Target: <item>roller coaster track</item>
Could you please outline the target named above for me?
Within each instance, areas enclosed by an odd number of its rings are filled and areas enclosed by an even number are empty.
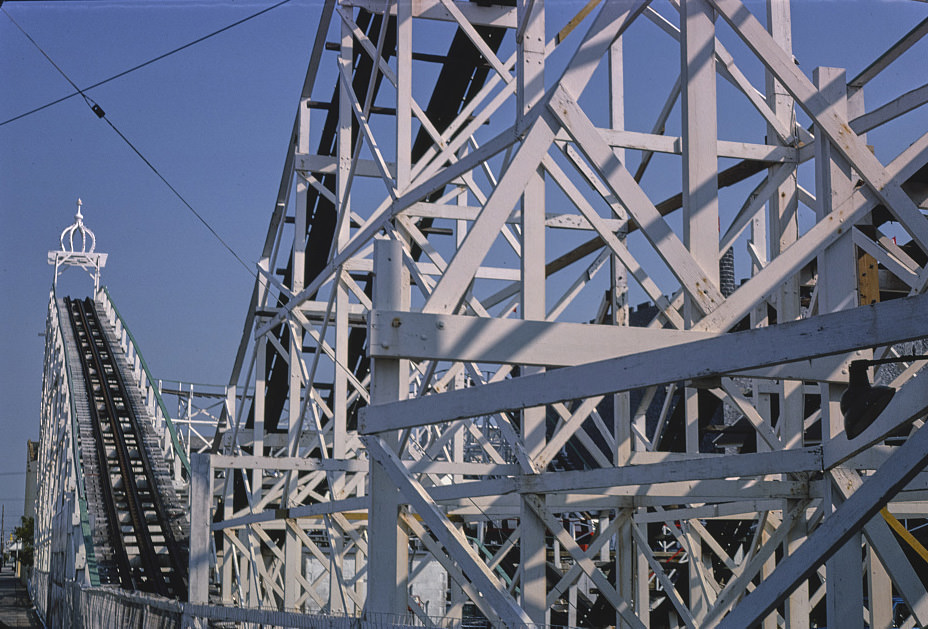
[[[95,457],[87,457],[90,448],[84,447],[82,464],[85,476],[93,481],[100,497],[96,517],[99,529],[105,529],[105,534],[94,537],[103,540],[103,548],[99,550],[101,582],[118,584],[127,589],[149,592],[172,598],[184,598],[187,591],[187,537],[177,523],[179,508],[163,495],[164,469],[158,469],[152,438],[141,420],[111,343],[90,299],[81,301],[65,298],[64,303],[68,313],[87,394],[89,419],[81,429],[82,440],[90,437]]]

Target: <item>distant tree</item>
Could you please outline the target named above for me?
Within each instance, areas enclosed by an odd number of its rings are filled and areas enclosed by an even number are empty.
[[[34,534],[34,518],[22,516],[21,519],[22,524],[14,529],[14,539],[22,543],[22,549],[19,553],[19,557],[20,563],[24,566],[31,566],[33,563],[33,552],[34,548],[33,544]]]

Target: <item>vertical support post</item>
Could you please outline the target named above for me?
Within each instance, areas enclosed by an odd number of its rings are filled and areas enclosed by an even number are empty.
[[[347,91],[352,87],[342,82],[342,92],[339,102],[340,111],[337,148],[338,152],[337,193],[338,206],[344,212],[343,216],[338,217],[339,233],[335,234],[335,245],[333,255],[337,254],[348,239],[350,227],[351,200],[346,198],[349,194],[349,175],[354,139],[352,135],[353,116]],[[341,458],[347,450],[347,376],[341,366],[335,366],[334,386],[335,406],[333,410],[335,420],[333,442],[333,457]],[[335,348],[337,361],[343,366],[348,364],[347,354],[348,340],[348,297],[338,272],[332,290],[336,291],[335,307],[336,331]],[[340,64],[345,68],[346,74],[350,77],[353,60],[353,38],[350,28],[343,23],[342,28]],[[381,28],[387,28],[386,14]]]
[[[223,551],[222,562],[221,602],[225,605],[232,604],[232,585],[234,569],[233,565],[234,557],[233,544],[231,536],[236,534],[234,529],[225,529],[222,533],[222,545]],[[234,495],[233,470],[227,470],[224,486],[223,507],[223,520],[231,518]],[[236,413],[236,396],[237,388],[234,384],[228,386],[226,391],[225,410],[230,424],[235,421]]]
[[[348,386],[347,377],[342,366],[348,365],[348,336],[350,331],[348,324],[348,298],[347,293],[341,281],[341,272],[337,272],[333,288],[336,292],[334,315],[335,319],[335,350],[337,363],[335,367],[334,388],[335,404],[333,408],[333,424],[332,457],[337,460],[344,460],[347,455],[347,430]],[[334,519],[330,519],[328,528],[332,550],[330,570],[330,588],[329,605],[332,612],[349,612],[344,608],[352,599],[340,590],[348,586],[344,577],[344,533]],[[344,498],[345,484],[345,475],[342,471],[329,475],[332,484],[330,489],[333,500]],[[348,226],[347,216],[342,225]]]
[[[681,63],[683,142],[683,231],[684,243],[705,275],[706,281],[719,286],[718,249],[718,180],[715,45],[715,13],[706,0],[684,0],[681,4]],[[695,564],[702,561],[702,541],[697,535],[687,533],[690,552],[689,587],[691,612],[697,620],[703,619],[709,607]],[[698,390],[688,387],[684,391],[686,425],[685,430],[686,452],[699,453]],[[695,303],[688,295],[684,302],[684,319],[687,326],[693,325],[700,316]]]
[[[341,460],[347,452],[347,407],[348,387],[347,376],[342,366],[348,365],[348,297],[341,281],[341,270],[336,273],[331,290],[335,292],[334,302],[335,334],[334,347],[336,364],[334,368],[333,384],[332,457]],[[336,209],[342,213],[337,218],[339,232],[335,234],[332,255],[337,255],[346,241],[350,225],[349,173],[355,139],[352,132],[354,122],[348,92],[353,86],[342,80],[339,104],[339,125],[337,133],[337,148],[338,164],[336,176]],[[332,548],[329,569],[329,612],[345,612],[344,606],[348,599],[342,591],[344,580],[342,576],[344,545],[341,530],[335,525],[327,527]],[[354,39],[348,24],[342,23],[339,64],[345,71],[345,76],[352,76]],[[330,492],[334,500],[341,496],[344,486],[344,474],[336,473],[331,476]],[[387,28],[385,15],[381,28]]]
[[[893,586],[886,568],[872,547],[868,545],[867,558],[867,571],[870,617],[870,627],[891,626],[893,609],[892,590]],[[857,261],[858,305],[866,305],[878,302],[880,298],[879,290],[879,278],[876,273],[877,261],[867,253],[854,248],[853,254]],[[847,118],[851,120],[866,113],[864,88],[847,86]],[[864,271],[869,272],[866,283],[863,275]],[[866,143],[866,134],[861,134],[861,139]]]
[[[242,552],[240,562],[240,578],[242,581],[242,598],[246,601],[248,606],[255,607],[260,605],[259,579],[257,567],[257,562],[263,560],[260,554],[250,557]],[[252,545],[252,556],[260,550],[254,547],[257,545],[257,536],[249,528],[241,529],[241,535],[244,539],[244,543]]]
[[[254,401],[253,450],[254,456],[264,456],[264,431],[266,408],[266,403],[268,344],[266,336],[262,336],[257,342],[256,363],[256,375]],[[252,503],[256,503],[261,498],[261,488],[263,480],[262,471],[259,467],[252,471],[250,493]]]
[[[614,558],[610,556],[610,542],[603,546],[603,560],[614,559],[616,574],[616,591],[626,600],[633,602],[637,615],[645,625],[649,625],[648,595],[646,589],[643,597],[639,586],[642,566],[646,583],[648,567],[643,555],[637,552],[631,528],[634,524],[630,519],[616,531],[614,541]],[[613,422],[615,441],[614,463],[618,466],[629,463],[633,450],[643,449],[644,444],[633,436],[631,421],[630,392],[624,392],[613,395]],[[610,112],[611,128],[621,130],[625,128],[624,91],[624,59],[623,40],[620,36],[610,47],[608,56]],[[609,324],[628,327],[628,281],[627,270],[614,254],[610,259]],[[630,625],[616,611],[616,628],[625,629]],[[613,149],[619,160],[625,162],[625,149],[617,147]],[[625,242],[628,228],[623,226],[618,235],[620,241]],[[614,218],[627,220],[627,213],[619,210]],[[641,417],[641,434],[645,434],[644,417]],[[602,527],[607,526],[607,520],[602,519]],[[619,517],[619,512],[615,512],[614,517]]]
[[[460,624],[463,619],[464,607],[468,599],[463,589],[458,582],[449,576],[448,582],[449,590],[449,599],[447,608],[444,615],[446,619],[454,624]],[[465,431],[462,425],[454,434],[452,445],[453,462],[465,463]],[[453,389],[458,390],[465,388],[465,375],[463,371],[459,371],[455,376],[453,382]],[[463,205],[466,199],[463,187],[457,197],[457,202]],[[458,484],[465,481],[464,475],[454,475],[453,482]],[[459,238],[463,240],[464,229],[459,226]],[[460,224],[466,221],[459,221]]]
[[[407,606],[408,568],[408,536],[399,519],[401,495],[382,466],[372,458],[370,464],[370,488],[368,589],[367,610],[372,613],[405,614]],[[404,310],[409,308],[409,277],[403,265],[401,243],[394,240],[376,240],[374,244],[374,305],[379,310]],[[408,398],[408,361],[378,358],[372,359],[371,400],[372,406]],[[380,435],[386,444],[395,451],[399,448],[400,435],[394,431]]]
[[[222,531],[223,551],[221,599],[223,605],[231,605],[233,600],[233,574],[237,568],[234,565],[236,555],[232,538],[238,533],[233,529],[226,529]],[[223,502],[223,519],[232,518],[233,484],[229,481],[226,485]],[[227,469],[226,474],[231,476],[234,472]],[[238,576],[241,580],[241,572]]]
[[[796,176],[793,172],[778,189],[768,203],[770,250],[771,259],[781,254],[798,238],[798,201]],[[781,384],[779,423],[781,437],[787,447],[795,448],[803,446],[804,396],[802,382],[784,380]],[[787,52],[792,51],[791,14],[788,0],[768,0],[767,7],[768,29],[775,41]],[[782,85],[768,72],[766,79],[767,101],[777,118],[787,126],[793,125],[793,100]],[[782,285],[777,300],[777,322],[782,323],[801,318],[798,276],[792,276]],[[809,597],[807,584],[801,584],[791,594],[786,603],[785,611],[789,628],[806,629],[809,622]],[[787,536],[784,550],[787,554],[795,551],[805,537],[802,527],[798,527]],[[776,614],[769,614],[764,621],[764,627],[772,629],[777,626]],[[772,128],[768,127],[768,139],[777,137]],[[771,560],[765,568],[765,576],[775,561]],[[783,509],[788,510],[792,505],[787,501]]]
[[[266,414],[267,366],[269,347],[267,337],[263,335],[257,342],[255,392],[254,396],[253,453],[257,456],[264,456],[264,429]],[[248,570],[239,574],[247,574],[246,586],[249,605],[258,605],[262,598],[259,586],[261,581],[258,573],[257,562],[263,562],[260,537],[249,527],[244,527],[239,534],[244,537],[251,554]],[[251,471],[249,498],[250,504],[257,504],[262,495],[263,471],[260,467]],[[247,475],[247,470],[242,470],[243,476]]]
[[[302,395],[302,350],[304,338],[304,330],[298,322],[293,321],[290,326],[291,343],[289,349],[288,451],[291,456],[299,456],[298,447],[302,425],[300,414]],[[292,257],[291,288],[294,294],[300,293],[304,285],[306,233],[307,229],[307,183],[297,177]],[[297,520],[290,520],[285,528],[284,557],[284,608],[290,610],[295,608],[300,597],[302,588],[298,577],[301,573],[302,542],[292,527],[298,526]],[[309,110],[302,101],[298,112],[297,141],[294,149],[297,154],[308,152],[309,128]],[[298,472],[288,473],[283,508],[292,507],[291,496],[297,484]]]
[[[211,525],[212,489],[212,474],[209,454],[194,453],[191,458],[190,494],[191,498],[190,518],[188,599],[192,604],[208,604]]]
[[[625,129],[624,101],[623,39],[619,38],[609,47],[610,121],[612,129],[621,130]],[[633,452],[632,439],[629,392],[614,394],[614,425],[616,444],[615,465],[625,465]],[[610,259],[610,324],[615,325],[628,326],[628,306],[627,299],[628,281],[626,268],[613,254]],[[625,148],[617,147],[612,149],[621,162],[625,161]],[[618,235],[623,244],[627,234],[627,227],[623,227]],[[621,220],[627,220],[627,215],[623,210],[615,217]]]
[[[869,601],[870,627],[891,627],[893,623],[893,617],[892,583],[887,571],[871,545],[867,550],[866,560],[867,588]]]
[[[411,111],[412,91],[412,2],[397,2],[396,28],[397,64],[397,134],[396,143],[397,149],[396,162],[397,166],[396,185],[397,193],[401,194],[410,183],[411,175],[412,115]],[[383,28],[387,28],[387,18],[385,13]]]
[[[863,592],[861,574],[861,535],[856,534],[826,562],[827,585],[826,602],[828,623],[833,626],[862,627]],[[857,302],[856,259],[854,246],[849,232],[843,235],[819,256],[819,310],[824,313],[855,307]],[[824,220],[831,211],[849,197],[853,190],[850,167],[816,128],[816,176],[817,220]],[[846,117],[847,111],[845,70],[835,68],[816,68],[812,74],[816,86],[839,115]],[[842,417],[839,400],[844,388],[835,385],[821,384],[823,440],[827,447],[828,439],[843,431]],[[826,519],[843,500],[828,482],[825,498]]]
[[[465,463],[465,429],[461,427],[455,431],[452,444],[452,461],[461,463]],[[462,369],[455,376],[453,382],[453,389],[457,390],[464,389],[466,385],[465,374]],[[465,476],[458,474],[453,477],[455,483],[460,483],[465,481]]]
[[[714,48],[715,35],[714,12],[705,0],[684,0],[681,5],[681,69],[683,136],[683,229],[684,243],[700,266],[708,281],[718,285],[718,215],[716,95]],[[684,394],[686,417],[686,452],[699,452],[698,395],[696,390],[687,387]],[[684,318],[687,325],[691,325],[701,316],[695,303],[688,295],[684,302]]]
[[[528,179],[522,199],[521,315],[524,320],[544,320],[546,316],[545,265],[545,186],[543,172],[539,169]],[[518,0],[517,5],[517,22],[526,24],[521,42],[517,44],[517,115],[520,120],[540,99],[544,94],[545,0]],[[544,503],[545,496],[523,496],[520,511],[521,532],[520,551],[522,607],[534,623],[546,624],[546,529],[544,523],[527,501],[534,497]],[[521,432],[526,451],[533,456],[540,452],[546,441],[546,407],[523,409]],[[544,368],[523,366],[520,372],[524,375],[542,372]]]
[[[776,196],[770,199],[770,222],[773,227],[771,238],[772,257],[778,256],[798,239],[798,199],[796,178],[794,173],[780,187]],[[779,431],[787,447],[802,447],[802,437],[804,414],[804,403],[801,383],[785,381],[783,385],[783,397],[779,422],[783,422]],[[787,51],[791,51],[791,14],[788,0],[771,0],[768,4],[768,21],[774,39]],[[782,286],[777,305],[778,324],[798,319],[801,315],[798,276],[793,276]],[[782,86],[768,75],[768,101],[778,118],[787,125],[791,124],[793,113],[793,101]],[[767,136],[776,137],[771,129]]]
[[[818,257],[819,311],[825,313],[856,307],[858,303],[857,294],[855,251],[850,232],[846,232]],[[822,221],[852,193],[850,168],[823,135],[816,137],[816,220]],[[845,71],[840,69],[819,67],[814,70],[813,75],[816,85],[831,102],[836,111],[843,116],[847,114]],[[843,426],[839,403],[843,388],[833,385],[821,384],[822,396],[823,441],[828,448],[828,440],[843,431]]]
[[[684,0],[681,6],[683,27],[681,31],[683,140],[683,228],[684,242],[708,280],[717,286],[719,282],[718,253],[718,190],[717,127],[714,11],[705,0]],[[687,319],[692,321],[698,317],[693,300],[687,300]]]

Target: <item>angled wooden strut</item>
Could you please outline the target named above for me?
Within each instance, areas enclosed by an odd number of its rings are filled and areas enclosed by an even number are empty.
[[[720,629],[740,629],[753,626],[780,603],[793,589],[861,529],[911,480],[928,465],[928,430],[922,428],[915,433],[832,514],[828,521],[811,534],[798,550],[780,562],[773,574],[766,579],[719,623]]]

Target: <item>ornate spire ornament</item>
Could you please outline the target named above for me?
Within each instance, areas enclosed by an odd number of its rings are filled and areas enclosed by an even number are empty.
[[[107,254],[95,252],[95,235],[92,230],[85,226],[82,211],[82,200],[78,198],[74,223],[63,230],[60,236],[60,251],[48,251],[48,263],[55,266],[55,274],[53,283],[56,287],[58,278],[65,268],[72,266],[82,268],[94,279],[94,294],[99,289],[101,271],[106,262]]]
[[[95,248],[95,236],[93,232],[83,224],[83,216],[81,212],[82,200],[78,197],[77,204],[77,211],[74,224],[63,230],[60,237],[61,250],[73,253],[93,253]],[[76,252],[74,244],[74,238],[76,234],[80,236],[80,250]],[[65,246],[65,239],[68,238],[68,250]],[[89,237],[89,249],[87,248],[88,244]]]

